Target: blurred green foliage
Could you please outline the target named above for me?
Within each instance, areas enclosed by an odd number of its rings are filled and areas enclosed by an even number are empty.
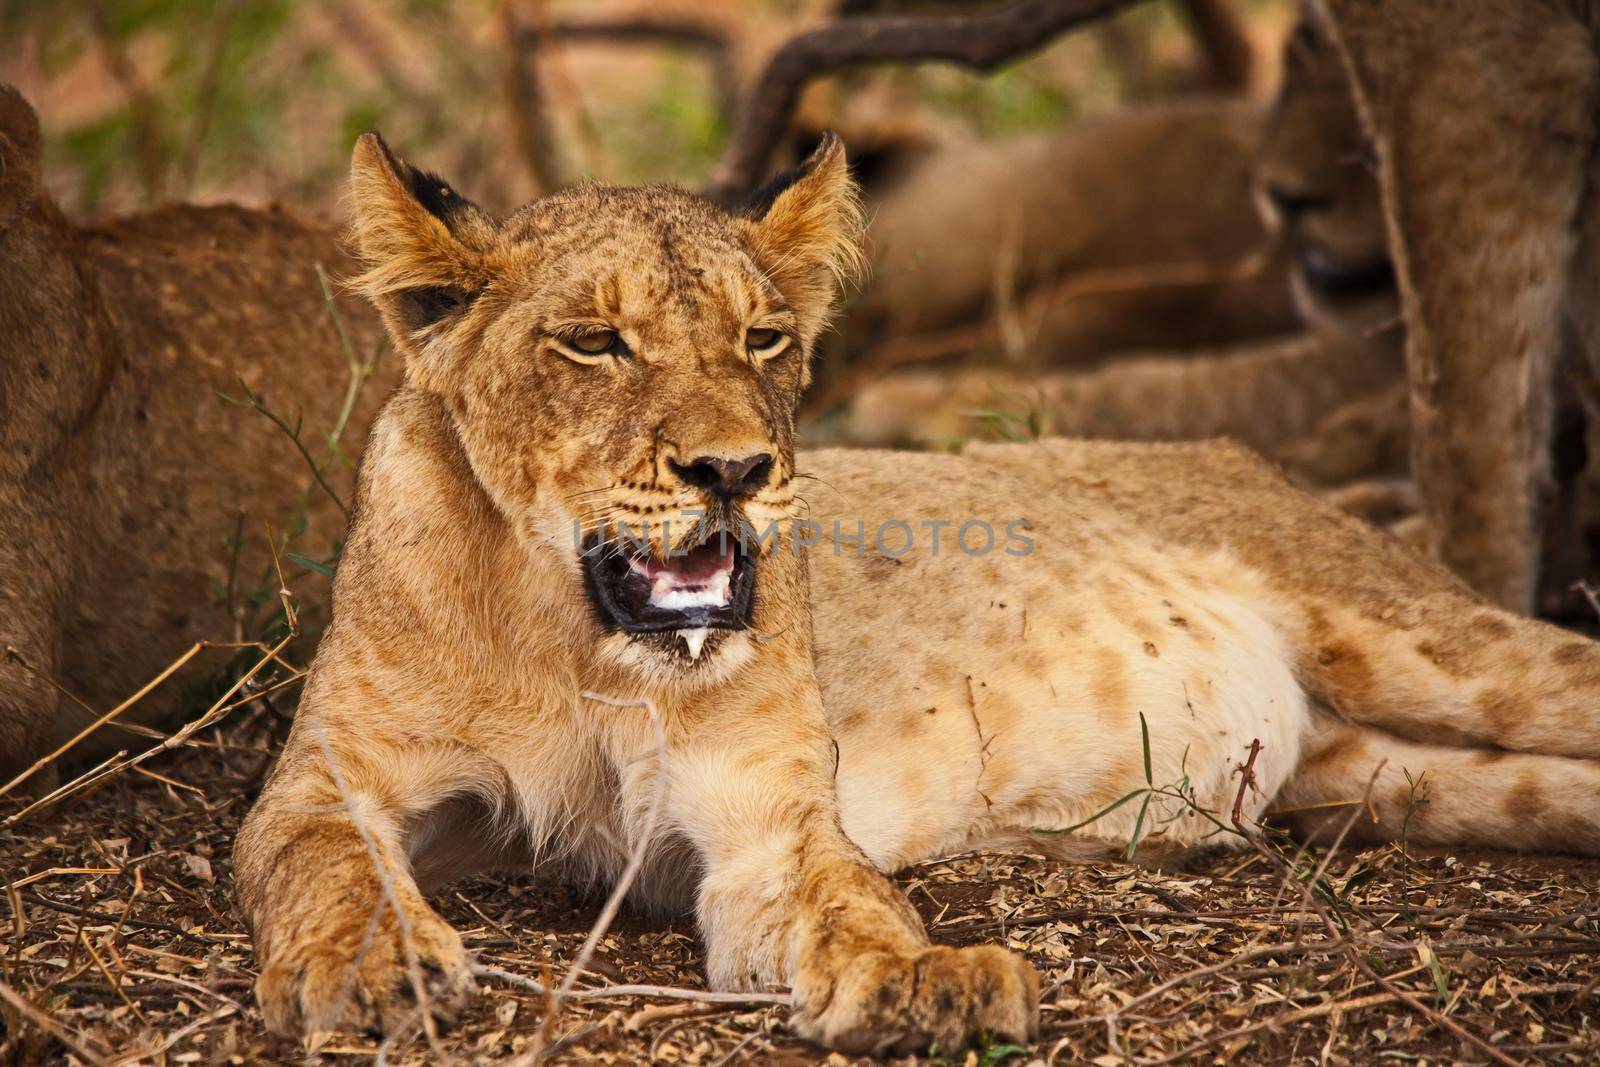
[[[360,131],[377,126],[407,153],[505,208],[527,190],[521,162],[512,150],[493,0],[22,0],[0,2],[0,81],[10,64],[25,66],[70,96],[91,101],[47,127],[49,181],[70,209],[84,213],[137,206],[153,154],[165,196],[281,198],[327,207],[339,196],[351,144]],[[1038,55],[986,77],[939,64],[848,73],[835,81],[834,103],[845,109],[856,86],[889,87],[897,104],[941,125],[985,138],[1060,127],[1123,101],[1162,92],[1155,41],[1182,31],[1170,4],[1148,4],[1055,43]],[[579,51],[604,45],[559,46],[540,66],[559,150],[574,177],[589,168],[612,180],[699,182],[709,172],[727,130],[705,58],[682,48],[631,45],[618,52],[620,77],[594,78],[593,51],[577,77]],[[743,0],[752,56],[782,39],[771,24],[794,30],[819,4],[802,0]],[[550,0],[550,17],[577,17],[639,9],[579,0]],[[149,99],[146,108],[106,61],[108,49],[123,52]],[[564,65],[562,77],[550,75],[552,61]]]

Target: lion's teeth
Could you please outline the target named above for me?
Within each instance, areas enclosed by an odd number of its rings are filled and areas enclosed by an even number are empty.
[[[694,629],[677,631],[684,641],[691,660],[697,660],[708,634],[708,629],[703,627]]]

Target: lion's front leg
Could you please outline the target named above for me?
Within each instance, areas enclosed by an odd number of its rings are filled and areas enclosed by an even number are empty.
[[[991,947],[959,949],[930,945],[919,918],[905,898],[841,831],[833,786],[833,748],[820,721],[809,728],[760,715],[743,736],[720,730],[715,738],[685,745],[668,762],[675,820],[697,844],[706,862],[698,906],[714,986],[746,989],[768,983],[788,984],[796,997],[792,1023],[803,1036],[854,1053],[920,1049],[936,1041],[941,1049],[959,1048],[986,1030],[1010,1041],[1030,1041],[1037,1032],[1038,979],[1028,962],[1007,950]]]
[[[343,1029],[398,1033],[424,1025],[428,1019],[451,1021],[471,989],[471,964],[458,934],[425,902],[409,870],[400,829],[406,813],[389,809],[370,792],[339,788],[312,758],[287,759],[247,820],[235,849],[235,869],[240,904],[249,922],[260,970],[256,994],[269,1028],[277,1033],[309,1037]]]
[[[796,1002],[793,1023],[804,1036],[848,1052],[920,1051],[935,1043],[942,1050],[958,1050],[986,1030],[1007,1041],[1027,1043],[1037,1036],[1039,985],[1033,966],[1017,954],[995,946],[956,948],[928,944],[917,916],[896,888],[877,871],[842,849],[835,856],[817,861],[798,873],[802,886],[792,914],[790,978]]]

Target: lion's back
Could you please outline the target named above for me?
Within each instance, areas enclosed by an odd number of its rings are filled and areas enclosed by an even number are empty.
[[[96,490],[79,528],[95,548],[84,554],[82,582],[97,594],[76,599],[67,622],[65,675],[96,703],[111,704],[194,641],[232,638],[230,595],[241,604],[254,596],[268,565],[263,523],[296,535],[294,550],[311,558],[328,558],[344,534],[344,516],[327,495],[314,489],[306,460],[284,429],[247,405],[252,394],[288,427],[299,427],[303,447],[319,462],[332,454],[326,437],[340,417],[351,378],[340,327],[357,362],[372,358],[382,342],[381,326],[369,306],[340,292],[339,280],[353,270],[331,229],[281,209],[174,205],[80,230],[86,318],[100,321],[101,350],[87,357],[108,367],[108,384],[92,409],[84,459],[87,481]],[[354,487],[351,466],[377,409],[399,378],[400,360],[381,360],[356,397],[340,446],[345,456],[329,461],[325,478],[348,505]],[[316,272],[320,265],[329,280],[337,321]],[[238,536],[244,544],[236,561],[229,544]]]

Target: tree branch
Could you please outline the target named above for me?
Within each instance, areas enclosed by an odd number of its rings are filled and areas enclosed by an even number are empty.
[[[938,59],[985,72],[1044,46],[1061,33],[1104,16],[1140,0],[1017,0],[999,9],[974,14],[858,17],[837,22],[792,38],[771,58],[740,110],[727,145],[704,194],[726,204],[756,186],[804,87],[817,77],[867,65]]]
[[[520,22],[511,0],[501,0],[496,9],[497,31],[501,39],[504,65],[501,77],[501,87],[512,126],[515,145],[537,196],[542,196],[565,185],[550,126],[547,102],[537,65],[540,59],[539,42]]]

